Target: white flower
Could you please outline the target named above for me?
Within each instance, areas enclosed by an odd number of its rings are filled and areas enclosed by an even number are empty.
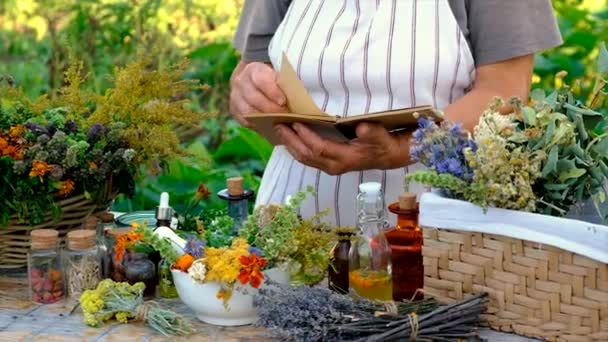
[[[192,264],[188,270],[188,274],[191,276],[194,281],[199,282],[204,282],[206,275],[206,268],[204,263],[204,259],[196,259]]]

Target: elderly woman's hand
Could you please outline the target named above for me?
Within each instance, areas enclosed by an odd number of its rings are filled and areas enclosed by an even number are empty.
[[[275,129],[282,142],[294,158],[305,165],[319,169],[330,175],[337,175],[352,171],[356,171],[372,169],[392,169],[402,167],[410,164],[409,155],[409,141],[410,133],[390,134],[383,126],[367,123],[362,123],[357,126],[356,131],[357,138],[347,142],[341,143],[323,138],[304,125],[296,123],[290,127],[286,125],[277,125]]]
[[[245,63],[241,61],[233,73],[230,83],[231,84],[230,99],[230,111],[234,117],[241,125],[252,128],[243,116],[252,112],[268,113],[275,112],[279,113],[288,111],[285,105],[286,101],[283,93],[276,83],[276,74],[273,68],[269,65],[258,62]]]

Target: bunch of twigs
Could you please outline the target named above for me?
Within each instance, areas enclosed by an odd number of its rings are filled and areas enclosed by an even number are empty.
[[[271,289],[261,289],[254,302],[257,306],[259,317],[258,325],[269,329],[275,337],[288,340],[325,341],[454,341],[476,338],[481,315],[485,309],[487,294],[483,293],[449,305],[441,306],[433,297],[404,302],[376,302],[357,297],[336,294],[326,288],[302,286],[296,288],[277,286],[273,285]]]
[[[331,328],[339,332],[342,339],[360,341],[403,341],[407,340],[414,341],[454,341],[466,338],[473,338],[477,336],[477,328],[480,322],[480,316],[485,310],[486,292],[449,305],[441,306],[429,312],[415,311],[394,314],[388,313],[366,317],[354,318],[351,322],[338,324]]]

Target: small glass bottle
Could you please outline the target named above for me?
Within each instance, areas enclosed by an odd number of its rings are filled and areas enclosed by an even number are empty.
[[[331,262],[328,272],[329,289],[342,294],[347,294],[349,287],[349,253],[351,245],[351,240],[355,230],[351,228],[339,228],[335,231],[338,236],[338,241],[331,251]]]
[[[143,282],[145,285],[143,296],[148,299],[154,297],[156,292],[156,285],[157,281],[156,276],[156,268],[153,262],[149,260],[146,254],[142,253],[130,253],[128,260],[125,260],[126,264],[125,270],[127,281],[132,285],[138,282]]]
[[[65,297],[65,285],[61,257],[58,248],[59,244],[58,231],[53,229],[38,229],[32,231],[30,235],[31,239],[31,250],[28,254],[28,274],[30,298],[34,302],[44,304],[48,304],[57,302]]]
[[[418,205],[416,199],[416,195],[412,193],[404,193],[399,198],[399,202],[393,203],[388,207],[390,212],[397,215],[397,224],[395,228],[385,233],[385,235],[391,247],[393,272],[393,300],[398,301],[416,299],[422,298],[422,293],[416,290],[423,288],[424,276],[424,272],[422,251],[423,235],[418,223]]]
[[[114,215],[107,212],[105,212],[99,215],[99,220],[96,227],[96,236],[97,244],[101,258],[101,275],[102,279],[110,278],[111,258],[111,252],[108,248],[108,232],[112,229],[117,228],[114,219]]]
[[[222,190],[218,193],[218,197],[228,202],[228,214],[234,221],[233,232],[236,234],[248,216],[249,209],[248,202],[250,198],[254,196],[254,192],[248,189],[244,189],[242,177],[227,178],[227,188]]]
[[[388,301],[392,300],[392,277],[391,250],[383,231],[385,219],[384,201],[380,183],[374,182],[360,184],[357,199],[357,222],[358,234],[352,243],[349,255],[349,288],[358,295],[365,298],[376,300]]]
[[[166,298],[174,298],[178,297],[177,289],[176,288],[171,271],[171,263],[162,258],[159,264],[158,268],[159,282],[159,293],[161,297]]]
[[[84,290],[95,289],[101,279],[100,260],[99,251],[96,244],[96,232],[93,230],[77,230],[67,233],[67,247],[64,251],[64,262],[67,286],[67,291],[69,298],[78,299]]]
[[[131,230],[131,228],[113,228],[106,231],[106,252],[104,259],[105,266],[107,270],[107,277],[116,282],[122,282],[127,280],[125,266],[125,260],[127,259],[129,252],[125,251],[123,255],[117,255],[114,247],[121,236],[128,234]]]

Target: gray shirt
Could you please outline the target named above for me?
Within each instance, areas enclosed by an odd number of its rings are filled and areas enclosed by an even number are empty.
[[[560,45],[562,41],[550,0],[448,0],[455,17],[468,42],[477,66],[494,63],[537,52]],[[234,38],[234,45],[241,53],[244,60],[251,61],[269,61],[268,52],[268,45],[275,31],[281,22],[292,0],[245,0],[238,28]],[[429,0],[413,0],[417,1],[431,1]]]

